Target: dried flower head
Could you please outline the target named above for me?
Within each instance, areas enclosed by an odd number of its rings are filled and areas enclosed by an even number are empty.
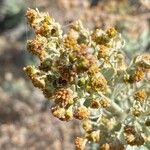
[[[82,107],[78,107],[76,111],[75,109],[74,116],[75,118],[80,120],[87,119],[88,118],[90,114],[88,108],[84,107],[86,106],[80,106]]]
[[[138,102],[142,102],[147,98],[147,94],[146,91],[142,89],[143,90],[140,90],[136,92],[135,92],[134,96],[135,100],[140,101]]]
[[[109,48],[103,45],[101,45],[99,50],[98,53],[98,57],[99,59],[102,58],[106,60],[108,59],[109,55]]]
[[[104,98],[102,98],[99,102],[101,107],[103,108],[107,108],[110,107],[110,101],[108,99]]]
[[[141,69],[140,68],[136,69],[133,73],[133,75],[132,73],[129,80],[132,84],[132,82],[138,82],[144,79],[145,75],[144,71]]]
[[[78,137],[75,139],[75,142],[76,150],[84,150],[85,149],[86,139]]]
[[[99,75],[101,76],[93,76],[93,77],[90,82],[91,86],[92,89],[98,91],[106,91],[107,87],[107,81],[103,75]]]
[[[100,107],[100,103],[99,100],[95,99],[93,99],[90,106],[91,108],[95,108],[96,109]]]
[[[73,100],[71,90],[66,89],[62,88],[58,90],[55,92],[54,98],[56,103],[60,103],[61,105],[65,105],[73,103]]]
[[[52,113],[53,115],[61,120],[65,120],[65,109],[63,108],[58,107],[54,107],[53,109],[52,107]]]
[[[132,145],[137,145],[137,146],[145,144],[144,143],[144,139],[141,134],[137,133],[134,128],[133,126],[126,126],[124,129],[125,137],[128,144],[134,146]]]
[[[106,33],[110,39],[111,38],[112,38],[116,36],[117,35],[117,31],[113,28],[109,28],[106,32]]]
[[[41,59],[44,57],[46,52],[45,51],[45,46],[47,41],[46,38],[39,35],[38,36],[37,34],[36,39],[28,41],[28,44],[27,42],[29,52],[30,52],[35,55],[36,55]]]

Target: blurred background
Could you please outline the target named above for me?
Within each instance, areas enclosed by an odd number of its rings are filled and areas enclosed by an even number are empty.
[[[60,121],[52,116],[50,110],[51,103],[43,96],[41,91],[33,87],[30,81],[24,73],[22,68],[28,64],[33,64],[38,61],[38,60],[26,51],[26,41],[32,38],[34,34],[33,33],[26,21],[25,14],[28,7],[33,8],[37,8],[41,11],[49,12],[57,21],[61,23],[64,31],[66,31],[70,23],[78,19],[82,20],[85,26],[91,29],[100,28],[105,30],[108,27],[114,26],[119,32],[121,32],[126,42],[124,50],[130,60],[136,53],[150,52],[150,0],[41,0],[0,0],[0,150],[42,150],[40,149],[49,150],[74,150],[74,146],[73,139],[81,134],[79,123],[75,121],[69,123]]]

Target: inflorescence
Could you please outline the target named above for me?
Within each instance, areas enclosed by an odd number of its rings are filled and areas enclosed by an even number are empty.
[[[25,71],[31,80],[34,86],[41,89],[46,98],[55,103],[51,109],[53,115],[63,121],[69,121],[74,118],[80,120],[85,134],[81,137],[77,137],[75,140],[76,150],[84,150],[87,143],[97,143],[99,150],[109,150],[113,149],[123,150],[127,145],[136,146],[147,145],[150,141],[150,82],[149,78],[150,62],[150,54],[144,54],[138,55],[129,63],[125,62],[125,55],[122,50],[125,43],[121,36],[114,28],[110,28],[105,31],[98,29],[90,31],[83,26],[81,21],[78,21],[70,25],[70,30],[64,35],[61,27],[62,26],[46,13],[40,13],[38,10],[28,9],[26,16],[30,25],[35,30],[35,38],[27,42],[27,50],[39,58],[40,62],[39,66],[32,66],[30,65],[24,68]]]

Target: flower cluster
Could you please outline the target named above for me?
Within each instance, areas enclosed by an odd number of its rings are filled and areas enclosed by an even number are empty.
[[[105,31],[98,29],[90,31],[83,26],[81,21],[74,22],[70,27],[70,30],[64,35],[59,23],[58,23],[46,13],[40,13],[38,10],[28,9],[26,16],[30,25],[35,31],[35,39],[28,41],[28,51],[39,58],[40,62],[39,66],[28,66],[24,68],[25,71],[35,86],[41,89],[46,98],[47,98],[55,104],[51,109],[53,115],[61,120],[66,121],[72,120],[74,118],[80,120],[85,133],[82,137],[77,137],[75,143],[77,150],[84,150],[87,143],[97,143],[97,147],[102,150],[111,149],[118,149],[123,150],[128,145],[135,146],[145,145],[147,146],[150,141],[150,81],[148,77],[150,68],[150,54],[144,54],[136,56],[130,63],[125,62],[125,56],[122,50],[125,43],[121,36],[114,28],[110,28]]]

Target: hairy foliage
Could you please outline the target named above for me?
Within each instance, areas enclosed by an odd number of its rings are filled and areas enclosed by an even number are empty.
[[[28,51],[39,58],[40,62],[39,66],[27,66],[24,69],[31,80],[34,86],[40,88],[45,96],[47,98],[54,103],[53,107],[51,109],[53,115],[63,121],[69,121],[75,118],[81,121],[82,126],[85,131],[83,137],[77,137],[75,140],[76,150],[84,150],[86,143],[96,143],[96,148],[102,150],[124,150],[128,145],[133,146],[141,146],[143,145],[149,148],[150,140],[150,116],[150,82],[149,78],[150,62],[150,54],[142,54],[134,57],[131,62],[125,62],[125,55],[122,50],[125,43],[121,36],[114,28],[110,28],[105,31],[98,29],[90,31],[83,26],[81,21],[79,21],[72,23],[67,34],[63,34],[61,25],[46,13],[40,13],[38,10],[28,9],[26,16],[30,25],[35,30],[35,38],[28,41],[27,46]]]

